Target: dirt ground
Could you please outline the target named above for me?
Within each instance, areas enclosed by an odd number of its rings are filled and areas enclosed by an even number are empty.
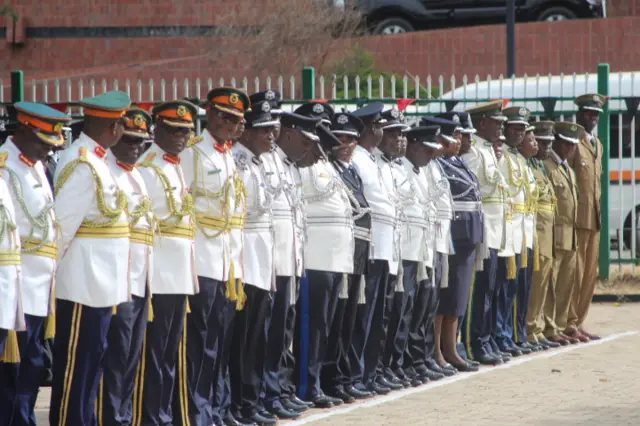
[[[640,425],[640,411],[637,406],[640,393],[640,365],[637,361],[640,350],[640,304],[595,304],[590,314],[588,329],[605,337],[599,342],[576,345],[519,358],[501,367],[481,369],[478,373],[463,373],[448,379],[413,389],[408,389],[361,403],[344,406],[331,410],[313,410],[299,420],[281,423],[287,426],[310,424],[321,426],[366,426],[421,425],[450,426],[472,425],[477,426],[499,426],[516,424],[530,426],[546,426],[550,424],[568,426],[598,425],[635,426]],[[38,424],[44,426],[49,424],[47,420],[49,392],[47,388],[42,390],[37,404]]]

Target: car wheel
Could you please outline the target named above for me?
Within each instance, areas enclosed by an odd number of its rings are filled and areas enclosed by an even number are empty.
[[[388,18],[376,24],[373,29],[373,33],[376,35],[388,35],[401,34],[414,31],[413,26],[407,20],[400,18]]]
[[[575,19],[578,17],[576,13],[569,9],[564,7],[550,7],[550,8],[542,10],[539,15],[537,21],[545,21],[549,22],[569,20]]]

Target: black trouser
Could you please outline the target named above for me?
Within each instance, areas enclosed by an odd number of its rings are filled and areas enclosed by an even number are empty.
[[[20,363],[0,363],[0,425],[21,426],[29,426],[37,424],[34,411],[40,383],[42,369],[44,365],[44,359],[43,340],[46,318],[25,314],[26,331],[17,332],[18,343],[20,352]]]
[[[359,359],[359,364],[352,363],[354,383],[360,383],[366,386],[370,385],[375,379],[376,370],[381,348],[381,342],[384,338],[384,322],[385,299],[389,278],[389,263],[385,260],[373,260],[369,265],[366,277],[365,291],[366,303],[358,306],[356,322],[353,337],[353,344]]]
[[[54,348],[54,366],[49,419],[50,425],[67,426],[87,426],[94,425],[96,420],[96,403],[103,370],[103,362],[107,347],[107,338],[113,307],[96,308],[60,299],[56,299],[56,336]]]
[[[137,394],[134,405],[134,394],[136,380],[142,380],[144,372],[144,364],[140,363],[143,352],[143,344],[147,326],[149,302],[147,298],[133,296],[133,300],[119,305],[116,313],[112,318],[108,335],[108,346],[106,355],[103,382],[100,389],[99,404],[102,403],[101,418],[98,423],[105,426],[128,426],[141,416],[141,400]]]
[[[441,253],[434,253],[434,260],[435,286],[430,298],[427,314],[427,320],[425,324],[425,361],[431,359],[435,350],[435,320],[437,313],[440,298],[439,297],[444,264],[443,263],[445,254]]]
[[[231,388],[232,404],[232,412],[237,413],[246,418],[256,414],[261,392],[264,372],[264,363],[267,351],[267,336],[265,323],[269,318],[271,306],[271,296],[269,291],[245,283],[246,303],[244,309],[236,313],[234,324],[232,344],[233,354],[229,363],[229,376]]]
[[[425,366],[426,328],[427,318],[430,311],[434,310],[433,306],[437,299],[437,287],[434,287],[431,278],[428,278],[418,283],[417,290],[409,324],[407,344],[402,357],[402,363],[399,367],[404,371],[405,375],[412,375],[412,370],[424,370]],[[428,268],[428,276],[433,275],[433,268]]]
[[[401,368],[402,364],[402,358],[407,345],[409,334],[410,324],[418,287],[417,276],[418,266],[418,262],[410,261],[403,261],[403,292],[394,292],[393,307],[391,310],[391,319],[387,332],[387,336],[385,350],[382,360],[383,367],[395,371]]]
[[[309,307],[308,312],[309,321],[308,328],[308,360],[306,372],[296,368],[297,376],[305,374],[307,378],[307,389],[305,397],[311,399],[318,395],[322,394],[320,379],[321,368],[326,358],[327,346],[331,325],[331,320],[334,318],[343,274],[316,270],[307,270]],[[296,324],[296,335],[300,336],[301,330],[301,324],[299,319]],[[300,350],[294,350],[295,356],[300,357]],[[301,312],[299,306],[297,312]]]
[[[290,383],[294,368],[288,369],[285,365],[284,359],[287,353],[291,351],[291,346],[294,329],[291,318],[295,318],[295,303],[291,303],[292,291],[292,284],[297,286],[297,279],[293,277],[277,276],[276,281],[276,291],[273,296],[270,319],[267,329],[267,349],[264,372],[264,405],[268,408],[281,407],[281,398],[285,392],[283,384]],[[290,396],[287,391],[287,398]]]
[[[518,272],[519,272],[517,294],[516,301],[514,305],[515,326],[514,333],[515,343],[522,343],[528,341],[527,330],[527,320],[529,300],[531,295],[532,278],[533,270],[533,249],[527,249],[528,261],[527,267],[521,267]]]
[[[327,361],[322,368],[322,388],[328,390],[341,388],[339,387],[352,384],[352,374],[350,354],[353,349],[352,342],[360,294],[361,280],[362,276],[350,274],[348,277],[348,297],[344,299],[339,299],[335,315],[329,336]]]

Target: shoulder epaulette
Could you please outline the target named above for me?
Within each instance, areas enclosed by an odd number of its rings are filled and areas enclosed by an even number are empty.
[[[152,163],[156,156],[156,154],[157,153],[153,152],[149,154],[148,154],[146,158],[141,162],[136,165],[138,166],[147,166]]]
[[[0,155],[0,168],[4,168],[6,164],[6,161],[8,157],[8,153],[6,152],[1,152]]]
[[[203,141],[204,139],[204,137],[200,136],[197,136],[193,137],[188,141],[186,146],[189,147],[193,146]]]

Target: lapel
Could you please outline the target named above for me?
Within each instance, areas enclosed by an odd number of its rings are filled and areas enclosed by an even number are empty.
[[[355,192],[359,192],[361,185],[359,181],[351,174],[352,173],[337,160],[332,160],[332,163],[340,175],[342,179],[347,185],[351,189]]]
[[[597,138],[596,140],[594,136],[595,142],[594,144],[590,143],[586,137],[587,136],[584,136],[580,138],[580,144],[586,148],[592,155],[594,158],[598,157],[599,153],[597,152],[598,148],[598,143]]]
[[[557,167],[562,175],[571,187],[573,185],[573,181],[571,177],[570,172],[568,172],[568,166],[565,170],[565,167],[561,164],[561,160],[558,155],[554,152],[552,151],[551,157],[553,160],[557,165]]]

